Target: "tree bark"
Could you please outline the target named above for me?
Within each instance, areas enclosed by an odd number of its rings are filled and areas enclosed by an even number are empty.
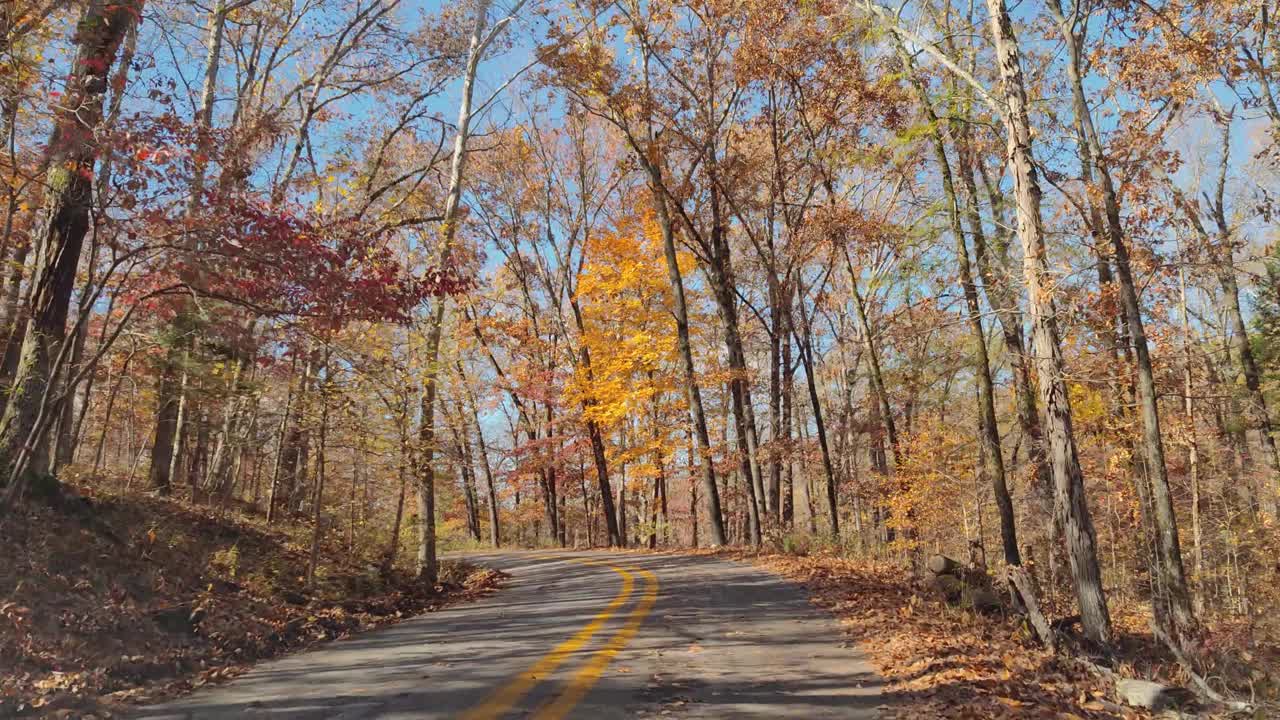
[[[626,489],[626,463],[620,463],[620,472],[619,483],[616,507],[616,524],[618,529],[619,547],[625,547],[629,545],[628,532],[626,514],[626,502],[627,498]],[[620,446],[625,446],[625,440],[620,442]]]
[[[475,395],[468,381],[460,360],[457,360],[456,367],[460,382],[464,389],[467,403],[467,410],[476,434],[479,459],[486,483],[487,503],[490,526],[490,542],[495,549],[501,546],[501,533],[497,498],[491,464],[489,460],[487,442],[480,420]]]
[[[1097,560],[1095,535],[1086,500],[1072,424],[1072,413],[1065,380],[1052,283],[1049,275],[1041,212],[1041,193],[1032,152],[1032,135],[1018,43],[1004,0],[987,0],[992,38],[995,46],[1004,98],[1003,118],[1006,124],[1008,152],[1015,183],[1018,234],[1023,248],[1024,268],[1033,333],[1033,344],[1046,440],[1055,488],[1056,503],[1063,517],[1069,557],[1085,636],[1103,647],[1111,644],[1111,624]]]
[[[62,398],[50,469],[55,476],[64,467],[71,464],[76,450],[76,413],[75,390],[69,384],[82,368],[89,324],[86,317],[86,322],[79,323],[73,336],[70,356],[62,376]],[[87,386],[83,402],[86,406],[89,401]],[[81,312],[92,312],[91,308],[82,307]]]
[[[1185,267],[1179,266],[1179,303],[1182,337],[1184,388],[1184,417],[1186,424],[1187,461],[1191,498],[1191,509],[1194,569],[1197,583],[1193,586],[1193,609],[1197,612],[1204,612],[1204,562],[1201,514],[1200,468],[1195,406],[1192,394],[1193,388],[1193,365],[1190,338],[1190,328],[1187,298]]]
[[[749,504],[747,510],[748,526],[751,543],[757,546],[761,545],[764,488],[757,451],[758,442],[744,351],[738,324],[729,247],[717,220],[712,232],[710,265],[707,274],[711,284],[724,331],[729,370],[732,374],[729,387],[734,420],[735,436],[740,458],[740,469],[746,485]],[[713,207],[718,207],[718,201],[713,199]],[[718,198],[718,192],[713,191],[713,198]]]
[[[950,161],[947,154],[941,123],[935,111],[926,86],[918,74],[900,36],[895,34],[895,45],[900,58],[910,75],[910,79],[931,131],[934,154],[941,177],[948,222],[955,246],[960,282],[967,309],[967,320],[974,349],[974,369],[978,388],[979,435],[982,446],[986,473],[991,483],[1000,517],[1002,545],[1006,564],[1016,566],[1022,564],[1017,539],[1013,503],[1009,492],[994,404],[994,389],[978,294],[971,267]]]
[[[396,510],[381,570],[384,575],[389,574],[393,568],[398,553],[400,542],[400,534],[403,517],[409,468],[411,463],[408,430],[408,418],[402,415],[401,419],[399,456],[397,470],[399,489]]]
[[[39,437],[34,437],[42,423],[41,414],[47,410],[48,392],[56,368],[58,348],[65,334],[67,316],[93,200],[93,174],[99,150],[95,135],[102,120],[109,75],[125,33],[141,19],[142,0],[122,0],[112,3],[95,0],[84,9],[75,34],[75,54],[63,101],[54,118],[54,129],[47,149],[47,184],[44,220],[33,235],[38,246],[37,263],[31,281],[30,308],[10,396],[0,423],[0,466],[10,468],[12,477],[0,507],[7,506],[17,496],[24,467]]]
[[[800,324],[803,334],[797,342],[806,377],[806,384],[815,423],[815,431],[819,444],[824,473],[827,508],[831,526],[831,538],[838,543],[840,536],[840,527],[837,478],[832,461],[824,417],[816,382],[811,321],[803,309],[804,289],[801,283],[797,282],[797,303],[800,313]]]
[[[435,406],[442,336],[448,297],[437,297],[428,320],[427,336],[422,359],[424,371],[416,478],[417,482],[419,511],[422,520],[418,552],[418,575],[425,583],[434,584],[438,578],[434,510]],[[517,0],[509,14],[490,29],[487,22],[492,0],[479,0],[474,10],[474,18],[465,65],[444,210],[441,222],[440,242],[436,254],[436,267],[447,267],[451,261],[463,188],[464,173],[467,161],[475,84],[479,66],[489,46],[523,4],[524,0]]]
[[[970,234],[973,239],[974,258],[989,305],[993,308],[1009,358],[1014,389],[1016,419],[1023,436],[1028,460],[1034,471],[1033,490],[1043,516],[1050,519],[1049,526],[1056,526],[1053,504],[1053,483],[1045,451],[1030,363],[1024,340],[1022,314],[1014,294],[999,275],[1007,272],[1003,251],[999,254],[1000,268],[994,268],[978,203],[978,191],[974,176],[974,168],[966,130],[962,128],[956,132],[956,145],[959,151],[961,167],[960,176],[966,198],[966,213]],[[1050,531],[1050,544],[1056,543],[1057,531]]]
[[[789,303],[783,310],[786,333],[782,341],[781,364],[781,438],[783,446],[780,450],[783,455],[783,462],[779,504],[780,521],[784,528],[790,529],[794,521],[794,460],[791,447],[793,428],[792,424],[794,387],[794,368],[791,339],[792,327],[792,310]]]
[[[706,418],[696,374],[692,351],[687,306],[682,275],[675,246],[674,230],[662,186],[661,173],[637,145],[634,150],[649,175],[657,219],[662,238],[666,265],[672,291],[678,343],[683,373],[684,387],[690,409],[695,451],[700,467],[702,498],[708,519],[711,546],[725,545],[725,532],[715,471],[711,456],[711,446]]]
[[[326,348],[321,365],[321,373],[324,377],[320,384],[319,392],[321,399],[321,415],[316,462],[316,483],[313,500],[313,532],[306,581],[308,587],[314,587],[316,570],[318,565],[320,545],[325,519],[322,513],[327,470],[326,461],[326,450],[329,419],[329,389],[330,384],[329,369],[329,352]]]
[[[1120,215],[1119,198],[1112,179],[1108,162],[1086,100],[1081,72],[1081,39],[1074,26],[1074,18],[1069,22],[1062,14],[1058,0],[1051,0],[1049,6],[1054,12],[1068,49],[1068,76],[1072,86],[1074,112],[1083,141],[1080,148],[1084,164],[1096,172],[1101,191],[1107,234],[1113,254],[1128,337],[1133,349],[1137,376],[1137,394],[1142,431],[1141,442],[1156,528],[1157,573],[1161,576],[1160,584],[1167,594],[1170,614],[1177,636],[1184,638],[1195,629],[1196,622],[1183,566],[1177,524],[1168,477],[1159,413],[1157,391],[1140,304]],[[1086,175],[1085,181],[1092,184],[1093,178]]]
[[[598,488],[602,501],[601,509],[605,519],[609,546],[620,546],[625,544],[624,531],[620,526],[621,510],[615,509],[608,471],[608,464],[602,430],[595,420],[589,417],[586,420]],[[593,377],[590,353],[584,341],[580,340],[578,352],[580,366],[585,372],[589,385],[593,384]],[[585,325],[579,302],[575,294],[569,302],[580,339],[585,335]],[[585,398],[582,404],[585,415],[597,404],[594,398]]]
[[[481,540],[481,529],[478,497],[475,487],[473,472],[473,459],[471,445],[465,422],[465,416],[460,406],[454,421],[450,423],[450,429],[453,436],[456,450],[458,454],[460,475],[463,484],[464,498],[466,509],[468,530],[473,539],[478,542]]]
[[[284,444],[280,452],[279,485],[280,507],[289,513],[297,502],[299,478],[305,479],[305,472],[300,472],[305,463],[304,456],[307,440],[305,412],[314,377],[314,360],[312,352],[305,350],[306,355],[297,393],[293,397],[293,411],[291,415],[286,411],[287,429],[284,439]]]
[[[781,306],[782,300],[779,296],[783,291],[770,267],[769,288],[770,311],[774,327],[768,328],[770,344],[769,353],[769,424],[771,447],[768,457],[769,463],[765,493],[765,504],[772,520],[781,525],[782,521],[780,489],[782,484],[782,457],[780,450],[782,443],[782,420],[781,416],[782,376],[781,368],[782,356],[781,343],[790,341],[789,334],[783,334],[785,330]]]

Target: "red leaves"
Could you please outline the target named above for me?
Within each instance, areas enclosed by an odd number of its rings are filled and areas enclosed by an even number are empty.
[[[241,305],[264,317],[305,318],[312,325],[333,328],[356,320],[404,322],[427,297],[464,292],[472,284],[452,267],[430,268],[416,273],[391,249],[395,231],[374,222],[270,202],[263,196],[238,187],[229,154],[236,146],[223,132],[199,130],[173,113],[124,119],[103,141],[111,159],[112,208],[103,221],[119,229],[105,240],[116,252],[132,253],[151,245],[148,272],[121,294],[128,303],[158,291],[169,296],[187,292],[184,283],[197,294]],[[163,315],[171,310],[164,298],[156,298],[146,310]],[[196,185],[205,188],[194,204],[189,196]]]
[[[249,196],[208,194],[202,215],[170,223],[171,236],[185,238],[190,250],[178,252],[168,265],[169,272],[205,295],[248,306],[265,315],[302,317],[331,328],[356,320],[381,321],[406,321],[414,308],[429,296],[461,292],[470,284],[449,269],[434,268],[415,278],[387,246],[387,237],[361,223],[342,219],[330,220],[279,208]]]

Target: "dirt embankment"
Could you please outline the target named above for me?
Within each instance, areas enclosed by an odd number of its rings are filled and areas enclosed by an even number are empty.
[[[321,570],[311,588],[306,584],[310,529],[304,525],[269,525],[260,519],[139,494],[78,500],[72,507],[31,502],[0,522],[0,648],[0,716],[110,717],[129,703],[160,698],[235,675],[255,661],[481,596],[497,586],[501,576],[491,571],[455,563],[444,563],[439,584],[430,588],[401,573],[383,574],[336,532],[323,542]]]

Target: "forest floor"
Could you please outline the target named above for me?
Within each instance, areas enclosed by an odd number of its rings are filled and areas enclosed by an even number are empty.
[[[805,555],[718,550],[699,551],[751,562],[806,586],[812,603],[833,613],[887,681],[882,716],[887,719],[948,718],[1045,718],[1069,720],[1153,717],[1148,711],[1126,707],[1119,702],[1111,682],[1087,670],[1084,666],[1040,647],[1026,623],[1000,615],[987,615],[948,605],[922,591],[906,570],[895,565],[856,561],[819,553]],[[1117,641],[1116,671],[1121,677],[1153,680],[1172,685],[1185,684],[1186,679],[1172,656],[1154,640],[1147,626],[1148,611],[1138,603],[1111,602]],[[1280,677],[1280,643],[1258,637],[1230,638],[1240,646],[1218,648],[1218,655],[1250,657],[1257,682],[1255,700],[1267,703],[1259,714],[1235,717],[1277,717],[1276,679]],[[1182,708],[1199,716],[1228,717],[1229,713],[1191,706]],[[1210,634],[1222,641],[1230,634],[1223,627]]]
[[[0,522],[0,685],[0,716],[112,717],[129,704],[160,699],[239,674],[254,662],[484,595],[499,585],[502,574],[457,562],[442,563],[440,584],[428,589],[402,573],[383,577],[369,559],[352,555],[343,532],[333,531],[322,545],[320,570],[313,588],[306,587],[310,532],[306,524],[267,524],[260,518],[143,494],[100,495],[55,505],[30,501]]]

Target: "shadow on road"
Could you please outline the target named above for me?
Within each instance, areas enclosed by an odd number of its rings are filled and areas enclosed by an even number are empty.
[[[846,646],[834,621],[809,605],[801,589],[777,577],[746,566],[717,559],[671,556],[589,554],[576,556],[653,571],[660,580],[660,597],[636,638],[619,653],[572,717],[599,719],[664,715],[668,717],[872,718],[880,701],[879,682],[855,651]],[[508,588],[473,605],[457,607],[326,645],[313,651],[265,664],[223,687],[207,689],[184,700],[137,715],[143,718],[449,718],[475,705],[590,622],[619,592],[623,582],[610,568],[571,561],[570,554],[542,560],[531,554],[503,553],[468,558],[512,573]],[[631,597],[579,653],[567,661],[558,674],[529,693],[510,717],[519,717],[555,697],[562,680],[615,633],[641,594],[639,577]]]

